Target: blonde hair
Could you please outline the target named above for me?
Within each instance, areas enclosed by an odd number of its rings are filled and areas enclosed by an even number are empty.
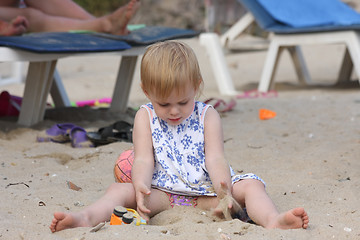
[[[185,90],[189,83],[195,91],[199,90],[203,82],[198,62],[194,52],[189,46],[184,43],[176,41],[167,41],[156,43],[148,47],[141,61],[141,81],[143,92],[154,94],[161,99],[166,99],[174,89],[179,93]]]

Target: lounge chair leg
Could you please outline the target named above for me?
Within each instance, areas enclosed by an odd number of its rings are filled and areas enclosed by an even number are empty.
[[[337,84],[344,83],[350,81],[351,76],[353,68],[353,64],[351,58],[348,48],[346,48],[343,59],[341,67],[339,73],[337,81]]]
[[[266,92],[269,91],[273,84],[273,80],[276,72],[277,67],[281,53],[284,48],[279,46],[277,42],[273,40],[270,44],[267,56],[265,62],[262,74],[258,88],[258,91],[262,92]]]
[[[53,80],[53,76],[57,60],[52,61],[38,62],[30,62],[23,97],[20,114],[18,120],[18,124],[26,126],[30,126],[43,120],[45,112],[46,102],[50,89]]]
[[[112,102],[110,106],[110,111],[115,112],[125,112],[127,108],[128,100],[130,92],[132,81],[137,60],[138,56],[122,56],[120,65],[115,86],[112,99]]]
[[[54,74],[54,80],[51,87],[50,93],[56,107],[70,107],[71,105],[71,103],[69,99],[64,86],[60,75],[57,70],[58,69],[55,69]]]
[[[289,51],[291,57],[294,64],[298,79],[299,80],[301,84],[310,84],[311,82],[311,78],[307,68],[306,65],[300,46],[292,46],[287,48]]]
[[[237,93],[234,87],[232,79],[227,66],[226,60],[223,53],[218,35],[214,33],[202,33],[199,38],[200,44],[204,46],[206,50],[209,55],[210,63],[211,63],[214,74],[220,93],[224,95],[236,95]]]
[[[351,32],[351,36],[347,38],[346,43],[347,48],[352,61],[352,65],[353,65],[355,71],[358,78],[359,84],[360,82],[360,34],[356,32]]]
[[[220,37],[220,40],[223,47],[226,47],[230,41],[232,41],[236,38],[248,28],[255,20],[253,16],[250,12],[248,12],[228,30]]]

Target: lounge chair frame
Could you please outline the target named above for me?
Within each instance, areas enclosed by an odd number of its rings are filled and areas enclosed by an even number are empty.
[[[144,53],[146,47],[135,47],[122,51],[118,51],[99,53],[36,53],[8,47],[0,47],[0,62],[7,62],[22,61],[29,62],[28,70],[25,82],[25,86],[20,113],[18,120],[18,124],[26,126],[31,126],[43,120],[44,119],[47,97],[51,90],[52,95],[56,106],[69,106],[70,102],[62,85],[61,79],[56,70],[55,72],[57,60],[65,57],[84,56],[98,54],[116,55],[121,56],[121,60],[113,93],[112,102],[110,106],[110,111],[118,112],[116,111],[124,112],[126,111],[131,85],[138,56]]]
[[[31,126],[38,123],[44,119],[47,98],[50,92],[56,107],[66,107],[71,105],[60,76],[56,69],[57,61],[62,58],[78,56],[90,56],[102,54],[120,56],[121,60],[117,75],[116,82],[113,92],[112,101],[109,110],[113,112],[126,112],[128,101],[133,78],[138,57],[145,52],[146,46],[136,46],[126,50],[106,52],[70,53],[39,53],[8,47],[0,47],[0,62],[29,62],[25,83],[23,99],[18,120],[18,124],[26,126]],[[200,44],[204,46],[209,58],[218,88],[221,94],[226,95],[234,95],[237,93],[233,85],[231,78],[221,46],[219,38],[215,33],[203,33],[199,35]],[[19,79],[19,73],[22,74],[22,69],[17,68],[13,71],[14,79]]]
[[[283,50],[288,50],[293,61],[298,79],[303,84],[312,84],[311,78],[308,70],[300,47],[304,45],[329,44],[344,44],[346,48],[343,58],[342,63],[337,79],[337,83],[349,81],[353,70],[354,69],[360,83],[360,24],[356,25],[342,26],[325,26],[296,29],[280,25],[262,7],[256,0],[237,0],[246,7],[249,11],[221,37],[222,46],[226,46],[229,41],[233,40],[237,37],[251,24],[255,21],[266,31],[270,32],[270,42],[260,81],[258,87],[258,91],[262,92],[266,92],[274,87],[275,77],[276,72],[279,62]]]
[[[303,84],[311,84],[312,81],[303,56],[300,46],[304,45],[325,44],[344,44],[346,48],[339,74],[337,78],[337,83],[347,81],[349,81],[354,65],[356,74],[360,82],[360,42],[359,33],[355,31],[337,31],[335,32],[308,33],[294,34],[275,34],[272,36],[268,51],[258,88],[259,91],[266,92],[273,88],[274,88],[275,76],[281,54],[285,49],[289,50],[292,61],[293,61],[298,79]]]

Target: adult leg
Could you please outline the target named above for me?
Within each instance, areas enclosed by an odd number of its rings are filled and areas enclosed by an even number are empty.
[[[27,18],[21,17],[23,16],[18,16],[10,22],[8,22],[0,20],[0,36],[9,36],[20,35],[26,32],[28,23],[26,19]]]
[[[19,5],[19,0],[1,0],[0,2],[0,6],[14,7],[18,7]]]
[[[246,180],[242,180],[234,184],[233,189],[233,196],[242,206],[246,207],[247,212],[250,218],[256,223],[266,228],[280,228],[284,229],[299,228],[308,228],[309,219],[307,214],[303,208],[295,208],[283,213],[279,213],[274,204],[266,192],[263,183],[257,180],[248,179]]]
[[[128,4],[118,9],[111,14],[103,17],[87,20],[74,19],[56,16],[48,15],[34,8],[24,8],[0,7],[0,15],[2,20],[9,21],[18,16],[25,16],[29,23],[28,30],[31,32],[42,32],[57,31],[59,32],[73,30],[86,30],[109,33],[119,35],[123,35],[128,33],[127,29],[127,25],[131,18],[135,13],[139,6],[139,2],[136,0],[131,0]]]
[[[25,0],[25,3],[27,7],[36,9],[48,15],[66,17],[66,18],[79,19],[85,20],[94,19],[95,17],[89,13],[84,9],[80,6],[71,0],[48,0],[44,1],[34,0]]]
[[[75,27],[83,21],[81,20],[77,20],[60,17],[48,15],[36,9],[32,8],[22,8],[4,7],[0,7],[0,17],[2,20],[9,21],[17,16],[23,16],[29,21],[28,31],[33,32],[57,31],[66,31],[72,28],[72,27],[77,28]]]

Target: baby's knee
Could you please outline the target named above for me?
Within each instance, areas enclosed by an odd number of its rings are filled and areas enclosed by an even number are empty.
[[[126,192],[133,191],[133,187],[132,184],[128,183],[115,183],[117,182],[113,183],[108,187],[107,192],[117,191]]]
[[[265,186],[263,182],[259,180],[255,179],[244,179],[234,184],[234,188],[236,188],[238,187],[242,189],[242,191],[246,191],[245,192],[250,189],[259,188],[265,188]]]

